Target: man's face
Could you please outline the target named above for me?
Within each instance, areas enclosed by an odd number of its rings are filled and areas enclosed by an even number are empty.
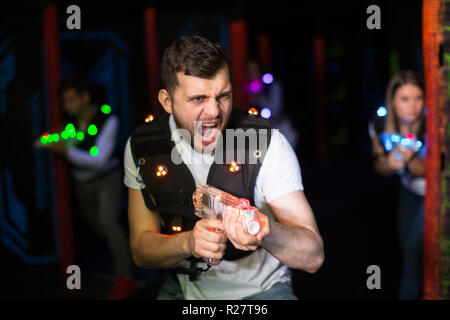
[[[223,131],[229,118],[232,108],[232,87],[230,81],[228,68],[224,67],[211,79],[205,79],[192,76],[188,76],[181,72],[177,74],[179,84],[174,91],[172,99],[172,110],[177,126],[184,129],[188,130],[191,135],[192,143],[195,150],[202,151],[211,152],[214,148],[217,142],[219,133]],[[201,126],[194,127],[195,121],[202,121]]]
[[[89,105],[90,100],[90,96],[88,92],[80,94],[74,88],[70,88],[62,92],[62,102],[64,110],[71,116],[77,118],[81,113],[86,106]]]

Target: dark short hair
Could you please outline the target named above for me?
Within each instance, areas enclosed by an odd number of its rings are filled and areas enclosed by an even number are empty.
[[[81,75],[77,74],[73,74],[61,81],[58,92],[60,97],[62,96],[62,95],[66,90],[73,89],[80,95],[86,92],[90,92],[90,90],[89,86],[87,82]]]
[[[213,78],[222,67],[227,66],[229,71],[229,63],[224,50],[220,44],[214,43],[207,39],[197,35],[193,36],[185,36],[173,42],[164,52],[161,65],[161,75],[163,86],[168,90],[171,95],[177,86],[179,85],[177,75],[178,72],[182,72],[186,75],[207,79]]]

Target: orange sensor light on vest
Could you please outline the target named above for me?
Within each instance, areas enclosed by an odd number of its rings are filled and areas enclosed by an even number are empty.
[[[237,173],[239,172],[241,168],[240,167],[236,162],[237,161],[233,161],[230,163],[229,170],[232,173]]]
[[[172,226],[172,230],[175,232],[180,232],[182,230],[181,226]]]
[[[156,175],[159,177],[163,177],[167,175],[168,170],[166,166],[164,165],[158,165],[157,168]]]
[[[254,116],[258,115],[259,112],[258,111],[256,108],[253,107],[249,109],[248,112],[249,114]]]
[[[154,120],[154,116],[151,114],[150,114],[145,118],[145,122],[148,123]]]

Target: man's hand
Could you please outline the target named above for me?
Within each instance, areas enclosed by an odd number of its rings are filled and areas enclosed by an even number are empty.
[[[34,147],[43,149],[51,151],[62,156],[66,156],[68,149],[62,142],[54,142],[46,144],[41,143],[40,140],[41,139],[39,139],[34,142]]]
[[[220,220],[212,219],[202,219],[195,223],[194,229],[191,231],[189,240],[190,246],[190,250],[193,256],[197,258],[214,259],[220,260],[223,256],[226,248],[227,237],[224,231],[224,226]]]
[[[51,143],[48,147],[49,150],[57,154],[62,156],[66,156],[67,154],[68,149],[67,148],[62,142],[57,142],[55,143]]]
[[[259,247],[263,240],[270,232],[270,225],[269,220],[267,216],[259,212],[258,216],[260,224],[260,231],[255,235],[251,235],[246,232],[243,227],[241,219],[245,218],[237,214],[235,214],[233,209],[230,209],[230,211],[226,211],[223,217],[223,224],[225,228],[225,232],[228,238],[233,245],[238,249],[246,251],[255,250]]]

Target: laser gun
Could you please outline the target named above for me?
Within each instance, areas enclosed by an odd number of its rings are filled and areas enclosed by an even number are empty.
[[[244,198],[238,198],[230,194],[216,188],[206,185],[197,188],[193,195],[193,201],[196,215],[201,218],[212,219],[217,219],[221,220],[225,212],[239,214],[242,218],[242,224],[244,229],[248,234],[253,235],[257,234],[260,229],[260,223],[258,217],[258,209],[250,205],[250,202]]]
[[[52,143],[57,142],[63,142],[66,146],[71,147],[81,142],[85,139],[85,133],[82,131],[77,131],[75,127],[72,123],[66,124],[65,130],[60,133],[51,133],[45,132],[41,137],[34,141],[34,146],[38,148],[44,148]],[[87,129],[87,134],[92,136],[96,136],[98,134],[98,130],[95,124],[90,124]],[[96,157],[99,151],[97,146],[92,146],[89,151],[91,156]]]
[[[413,134],[406,134],[404,137],[397,133],[382,133],[380,136],[381,140],[386,151],[389,152],[397,147],[397,145],[401,145],[405,148],[412,150],[414,153],[419,151],[423,145],[422,141],[416,139]]]

